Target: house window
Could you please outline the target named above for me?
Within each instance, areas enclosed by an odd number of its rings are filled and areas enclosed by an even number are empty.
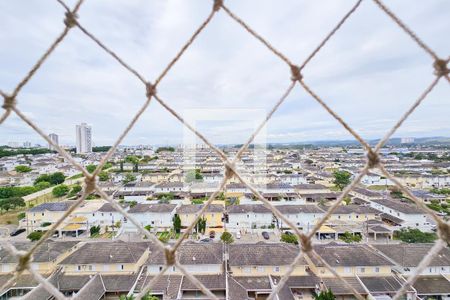
[[[379,273],[380,272],[380,268],[379,267],[375,267],[374,269],[375,273]]]
[[[123,265],[119,265],[119,270],[124,270],[124,265],[122,264]]]
[[[258,266],[257,268],[258,272],[262,273],[263,271],[264,273],[265,269],[263,266]]]
[[[88,266],[89,271],[92,271],[93,270],[93,266],[91,265]]]
[[[161,266],[159,266],[159,271],[162,271],[163,267]]]
[[[344,267],[344,273],[351,273],[351,268],[349,267]]]
[[[77,271],[81,271],[81,266],[79,264],[77,267]]]
[[[359,269],[360,274],[361,273],[365,273],[365,269],[366,268],[362,267],[360,268]]]
[[[280,271],[280,267],[279,266],[275,266],[273,270],[275,271],[273,272],[279,272]]]
[[[250,273],[251,272],[251,268],[249,267],[243,267],[244,274],[245,273]]]

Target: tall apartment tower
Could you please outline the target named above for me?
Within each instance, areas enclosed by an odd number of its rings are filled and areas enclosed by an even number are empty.
[[[80,125],[76,125],[76,152],[79,153],[88,153],[92,152],[92,143],[91,126],[85,123],[81,123]]]
[[[52,133],[48,135],[49,138],[54,144],[59,145],[59,138],[57,134],[53,133]],[[51,150],[55,151],[57,149],[49,143],[48,148]]]

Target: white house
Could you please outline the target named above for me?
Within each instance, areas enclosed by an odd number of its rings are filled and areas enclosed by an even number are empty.
[[[322,209],[315,205],[277,205],[276,207],[288,220],[299,228],[307,232],[316,224],[316,222],[322,218],[325,212]],[[283,222],[283,220],[277,218],[278,222],[278,227],[282,229],[287,229],[288,225]]]
[[[433,227],[427,219],[426,213],[421,210],[416,206],[408,203],[394,200],[384,199],[376,199],[374,200],[370,200],[370,206],[382,212],[381,217],[384,220],[394,224],[405,228],[409,227],[413,228],[417,228],[423,231],[430,231]]]
[[[244,231],[250,231],[257,228],[268,227],[275,223],[272,211],[261,204],[247,204],[243,205],[234,205],[227,208],[228,222],[226,226],[229,230],[233,232]]]
[[[129,209],[128,213],[132,216],[144,227],[150,225],[153,231],[163,231],[167,230],[171,228],[173,224],[173,217],[175,214],[177,205],[173,204],[144,204],[140,203]],[[135,232],[138,230],[135,225],[128,221],[124,227],[124,231]]]

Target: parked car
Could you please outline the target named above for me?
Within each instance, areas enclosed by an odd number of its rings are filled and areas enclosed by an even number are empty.
[[[210,231],[209,236],[212,240],[213,239],[215,238],[215,231]]]
[[[270,238],[269,233],[265,231],[263,231],[262,234],[263,238],[267,240]]]
[[[19,228],[21,229],[17,229],[10,233],[10,236],[16,236],[26,231],[26,229],[24,228]]]
[[[285,231],[284,234],[288,235],[292,235],[294,234],[290,231]]]
[[[242,233],[238,232],[236,234],[236,239],[240,239],[241,238],[241,234]]]
[[[200,242],[209,243],[207,242],[211,242],[213,241],[209,238],[203,238],[205,239],[201,239]]]

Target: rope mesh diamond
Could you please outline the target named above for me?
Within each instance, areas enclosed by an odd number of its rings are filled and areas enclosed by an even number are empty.
[[[315,93],[305,81],[302,72],[304,68],[328,42],[347,20],[360,6],[362,0],[358,0],[301,65],[296,65],[226,6],[222,0],[214,0],[211,12],[157,78],[152,83],[122,59],[77,20],[77,14],[84,0],[78,0],[72,10],[61,0],[56,0],[65,10],[64,29],[41,57],[11,93],[6,93],[0,90],[0,95],[5,99],[2,107],[5,111],[0,117],[1,125],[9,116],[13,112],[51,145],[86,177],[82,194],[57,222],[53,225],[33,247],[26,252],[18,251],[10,242],[2,242],[5,248],[19,260],[13,277],[0,288],[1,291],[16,281],[26,269],[39,282],[39,286],[44,288],[57,299],[67,299],[55,286],[30,267],[32,256],[36,249],[50,237],[58,226],[93,192],[97,193],[138,228],[140,232],[153,242],[165,253],[166,263],[161,272],[150,280],[137,296],[140,300],[164,274],[170,266],[175,266],[205,294],[211,299],[219,299],[178,262],[175,254],[180,245],[188,236],[201,216],[216,197],[224,188],[228,180],[234,176],[239,180],[277,217],[290,227],[299,239],[301,247],[298,254],[269,296],[269,300],[273,299],[284,285],[302,257],[313,257],[319,261],[359,299],[365,298],[315,252],[311,244],[315,234],[349,193],[372,168],[377,168],[423,210],[431,216],[437,224],[439,238],[431,250],[423,259],[416,270],[396,293],[394,300],[399,299],[412,285],[420,274],[443,247],[450,242],[450,224],[442,219],[432,210],[425,205],[385,169],[379,154],[381,148],[433,89],[442,78],[450,82],[448,63],[450,58],[442,59],[387,7],[379,0],[373,0],[380,9],[388,16],[432,58],[435,78],[398,121],[373,148]],[[291,82],[264,120],[237,153],[233,160],[229,160],[225,153],[215,146],[204,136],[188,123],[158,95],[156,88],[214,17],[221,10],[267,48],[271,52],[285,62],[291,73]],[[349,132],[364,148],[367,154],[366,164],[342,192],[335,203],[330,207],[324,216],[308,234],[301,231],[239,174],[235,167],[236,163],[260,131],[293,90],[297,83]],[[181,122],[216,153],[222,160],[225,172],[225,176],[216,190],[209,198],[195,219],[180,237],[173,246],[166,246],[153,235],[143,228],[137,220],[129,214],[113,199],[106,194],[96,183],[96,178],[104,165],[111,157],[118,146],[148,107],[153,98]],[[75,161],[69,153],[56,144],[31,120],[19,109],[17,100],[21,90],[41,67],[47,59],[64,39],[72,28],[77,28],[144,84],[146,100],[92,174]]]

